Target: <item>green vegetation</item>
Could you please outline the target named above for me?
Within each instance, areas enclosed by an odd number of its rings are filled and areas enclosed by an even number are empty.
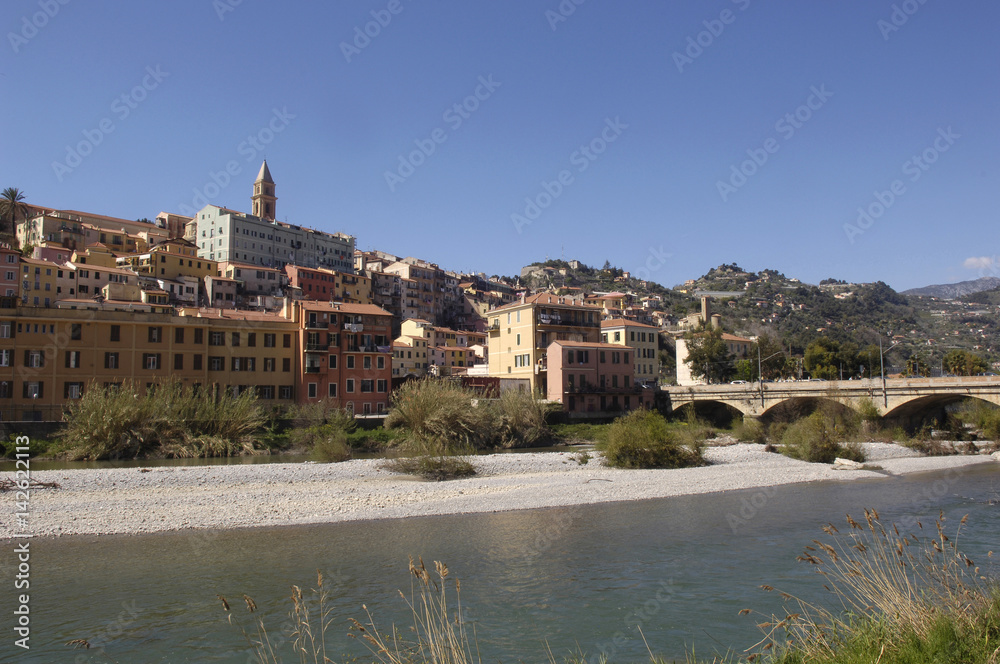
[[[850,418],[818,410],[811,415],[788,426],[781,435],[781,451],[789,457],[815,463],[832,463],[838,457],[860,462],[865,461],[865,455],[859,444],[843,442],[845,438],[858,430]]]
[[[945,372],[961,376],[970,376],[987,372],[989,368],[988,362],[983,358],[968,351],[960,349],[953,349],[944,355],[942,363]]]
[[[79,401],[69,408],[64,417],[66,425],[61,435],[68,458],[94,460],[158,457],[199,457],[230,456],[257,451],[252,435],[262,427],[266,420],[266,415],[251,389],[235,397],[227,392],[213,398],[193,388],[172,381],[154,386],[139,398],[136,385],[130,383],[106,388],[90,385]]]
[[[657,413],[645,410],[636,410],[616,420],[609,428],[606,441],[599,446],[609,466],[621,468],[677,468],[704,465],[705,461],[702,455],[701,444],[692,441],[688,444],[682,442],[676,431],[670,427],[665,419]]]
[[[306,449],[314,460],[327,463],[345,461],[351,458],[352,451],[348,441],[348,435],[355,431],[357,425],[352,412],[334,407],[330,401],[324,399],[316,402],[295,407],[290,415],[290,419],[298,425],[291,430],[289,440],[293,446]]]
[[[877,661],[881,664],[996,664],[1000,650],[1000,593],[985,586],[973,561],[959,551],[957,544],[965,516],[952,536],[945,534],[943,514],[935,523],[936,537],[923,539],[914,534],[901,534],[896,526],[882,523],[876,510],[866,510],[864,524],[846,516],[850,530],[842,534],[832,523],[823,529],[833,540],[813,542],[798,560],[814,565],[844,611],[830,611],[782,593],[787,607],[781,616],[771,616],[759,625],[766,634],[747,661],[759,660],[777,664],[859,664]]]
[[[734,357],[729,351],[728,346],[722,338],[722,329],[704,329],[696,333],[690,333],[686,335],[688,350],[687,362],[690,366],[692,376],[697,379],[703,379],[710,383],[718,383],[727,382],[735,375],[736,369],[733,363]]]
[[[548,425],[554,440],[565,444],[586,443],[602,443],[606,438],[609,424],[580,423],[560,423]]]

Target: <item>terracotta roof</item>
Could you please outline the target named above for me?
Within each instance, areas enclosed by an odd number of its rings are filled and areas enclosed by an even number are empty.
[[[630,350],[628,347],[620,345],[597,342],[586,342],[559,340],[553,341],[550,345],[555,344],[566,347],[575,348],[591,348],[615,350],[615,351]]]
[[[491,313],[501,310],[531,304],[570,307],[575,307],[587,310],[595,310],[599,308],[587,304],[572,297],[555,295],[551,293],[538,293],[534,295],[525,297],[523,304],[520,300],[490,310]]]
[[[626,327],[624,326],[654,329],[659,329],[653,326],[622,318],[614,318],[601,321],[601,327],[603,328]]]

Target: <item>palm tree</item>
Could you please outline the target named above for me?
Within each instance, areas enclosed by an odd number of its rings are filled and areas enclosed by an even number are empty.
[[[30,211],[28,205],[24,202],[25,198],[24,193],[15,187],[9,187],[0,192],[0,234],[5,234],[14,235],[15,231],[15,225],[19,217],[26,218]]]

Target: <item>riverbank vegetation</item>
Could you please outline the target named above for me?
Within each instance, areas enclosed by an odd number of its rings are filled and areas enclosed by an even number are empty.
[[[121,385],[101,388],[93,385],[67,411],[65,428],[60,435],[63,452],[68,459],[96,460],[136,458],[153,456],[170,457],[215,457],[260,452],[252,435],[266,423],[266,412],[259,404],[253,391],[246,391],[237,396],[227,392],[211,397],[192,387],[173,381],[155,386],[140,397],[134,384],[127,382]]]
[[[658,413],[646,410],[636,410],[614,421],[608,429],[606,440],[597,447],[603,452],[606,464],[619,468],[678,468],[702,465],[706,463],[702,453],[704,442],[696,437],[685,438],[676,428],[671,428],[664,417]]]
[[[901,533],[895,525],[884,523],[876,510],[867,510],[861,523],[847,516],[844,532],[831,524],[823,528],[828,537],[808,545],[799,560],[815,567],[832,598],[833,609],[799,599],[765,585],[761,589],[783,596],[783,612],[756,618],[765,638],[738,655],[734,651],[710,661],[715,664],[996,664],[1000,659],[1000,593],[980,572],[980,568],[957,547],[965,517],[952,534],[946,534],[944,514],[932,524],[917,526],[931,536]],[[363,616],[351,619],[348,634],[366,647],[374,664],[450,663],[469,664],[482,661],[480,644],[489,638],[487,632],[465,621],[460,585],[443,562],[435,562],[431,572],[421,559],[409,562],[410,595],[400,592],[408,610],[409,629],[377,624],[374,612],[363,604]],[[319,572],[316,585],[309,595],[292,586],[291,630],[288,636],[300,662],[331,662],[326,653],[334,647],[329,593]],[[253,600],[244,595],[245,610],[254,624],[249,631],[243,626],[244,610],[220,597],[225,615],[241,632],[261,664],[278,664],[282,659]],[[537,661],[573,663],[618,661],[582,650],[558,660],[547,646],[540,646]],[[649,652],[650,663],[661,664],[672,661]],[[709,663],[692,655],[686,659],[687,664]],[[748,609],[739,615],[760,615]],[[656,629],[655,624],[646,626],[647,634]]]

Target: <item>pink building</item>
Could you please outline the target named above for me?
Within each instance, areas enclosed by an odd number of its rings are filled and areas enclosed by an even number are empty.
[[[634,381],[633,349],[619,345],[592,342],[554,341],[547,347],[547,399],[562,403],[564,411],[572,413],[591,413],[629,411],[641,407],[652,408],[654,390],[644,389]]]

